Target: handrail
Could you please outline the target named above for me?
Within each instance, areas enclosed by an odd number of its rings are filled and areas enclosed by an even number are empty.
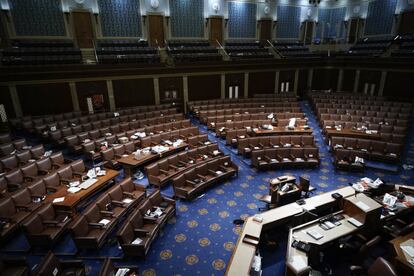
[[[218,44],[220,49],[223,50],[223,51],[228,58],[230,58],[230,57],[224,48],[216,38],[217,45]]]
[[[266,41],[270,46],[280,57],[284,57],[284,55],[280,53],[280,51],[275,47],[274,46],[269,40],[266,40]]]
[[[99,60],[96,49],[95,41],[96,40],[92,39],[93,48],[96,62],[99,63]]]

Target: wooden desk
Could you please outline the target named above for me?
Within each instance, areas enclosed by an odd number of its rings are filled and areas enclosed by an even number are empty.
[[[325,207],[335,202],[335,199],[332,198],[331,194],[336,192],[340,194],[345,198],[354,195],[356,191],[351,187],[349,186],[305,199],[305,204],[301,206],[295,203],[288,204],[262,213],[260,215],[264,220],[260,223],[254,221],[253,217],[249,217],[245,222],[244,226],[234,249],[226,270],[226,275],[231,276],[244,276],[249,274],[257,247],[242,241],[246,234],[259,239],[262,231],[272,229],[286,224],[293,216],[303,213],[304,208],[309,209],[316,209]]]
[[[349,129],[336,130],[335,128],[331,129],[326,129],[325,127],[325,133],[330,137],[338,136],[343,137],[358,138],[376,140],[381,140],[381,136],[379,133],[373,134],[367,134],[366,132]]]
[[[408,261],[412,258],[409,255],[403,251],[400,246],[403,245],[409,245],[414,246],[414,232],[412,232],[408,234],[407,235],[398,237],[390,241],[396,255],[395,259],[396,263],[397,270],[403,272],[401,275],[410,275],[414,274],[414,265]]]
[[[360,230],[365,230],[376,225],[375,221],[379,221],[380,217],[381,205],[364,194],[358,194],[344,198],[344,210],[335,214],[341,213],[344,217],[340,222],[341,224],[329,230],[325,230],[319,226],[319,219],[312,221],[291,229],[289,235],[286,258],[286,275],[301,275],[309,270],[309,263],[307,254],[291,246],[293,240],[296,240],[316,246],[315,250],[318,251],[323,248],[329,246],[331,242]],[[323,237],[319,239],[315,239],[306,233],[313,230],[323,235]],[[347,220],[352,217],[362,223],[362,227],[356,227]]]
[[[262,136],[281,135],[306,135],[304,134],[312,135],[313,131],[311,128],[295,127],[295,129],[291,130],[284,127],[273,127],[273,129],[272,130],[260,129],[262,128],[254,129],[252,131],[252,135],[255,136]]]
[[[149,153],[146,154],[142,153],[138,159],[135,158],[135,154],[133,153],[125,157],[123,157],[117,160],[124,168],[125,175],[128,176],[132,176],[133,172],[136,168],[146,164],[164,157],[168,156],[185,149],[188,145],[187,143],[182,143],[177,147],[170,146],[168,150],[159,154]]]
[[[44,203],[51,203],[55,206],[68,210],[75,211],[76,206],[82,201],[86,199],[97,192],[103,188],[112,180],[119,175],[119,172],[115,170],[105,169],[106,175],[97,177],[98,181],[88,188],[89,189],[83,190],[83,189],[76,193],[70,193],[67,191],[68,187],[63,187],[54,193],[47,196]],[[53,203],[53,199],[64,197],[64,201],[60,202]]]

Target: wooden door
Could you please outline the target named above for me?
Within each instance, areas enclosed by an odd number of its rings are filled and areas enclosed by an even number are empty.
[[[307,45],[312,43],[313,37],[314,22],[312,21],[306,21],[305,24],[305,30],[304,41]]]
[[[150,15],[148,16],[149,22],[149,31],[150,45],[153,47],[158,47],[156,46],[164,47],[164,42],[165,38],[164,31],[164,17],[161,15]]]
[[[268,19],[265,19],[260,21],[260,40],[262,43],[266,43],[267,40],[271,41],[272,39],[271,35],[272,25],[272,20]]]
[[[210,34],[209,36],[210,42],[215,44],[216,43],[216,39],[221,45],[223,42],[223,18],[221,17],[211,17],[209,21],[210,21]]]
[[[91,16],[92,16],[90,12],[72,12],[73,28],[75,37],[79,48],[93,48],[94,31],[93,29]]]

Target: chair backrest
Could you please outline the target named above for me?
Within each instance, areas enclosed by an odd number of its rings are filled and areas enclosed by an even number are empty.
[[[381,257],[378,257],[368,270],[368,275],[371,276],[375,276],[379,275],[384,276],[396,276],[398,275],[393,266],[386,260]]]
[[[310,184],[310,180],[307,178],[303,176],[300,176],[299,179],[299,186],[302,191],[307,192],[309,191]]]

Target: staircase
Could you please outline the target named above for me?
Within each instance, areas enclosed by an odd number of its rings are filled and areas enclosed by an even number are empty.
[[[83,64],[97,64],[97,58],[95,54],[95,52],[93,48],[80,48],[81,52]]]

